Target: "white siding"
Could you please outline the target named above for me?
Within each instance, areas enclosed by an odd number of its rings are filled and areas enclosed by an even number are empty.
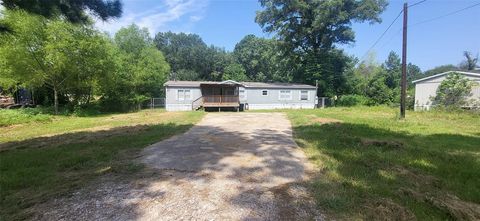
[[[202,96],[200,88],[186,87],[166,87],[166,99],[165,106],[167,111],[188,111],[192,110],[192,102],[198,98]],[[188,90],[190,91],[189,95],[191,96],[187,96],[182,99],[182,96],[178,97],[178,91],[180,90],[184,90],[182,91]],[[189,94],[184,92],[184,95]]]
[[[447,77],[445,76],[441,76],[420,82],[416,83],[415,88],[415,107],[414,105],[415,110],[429,110],[432,106],[431,98],[435,97],[437,89],[440,85],[442,81]],[[480,100],[480,77],[466,76],[466,78],[472,80],[478,84],[472,88],[472,95],[468,99]]]

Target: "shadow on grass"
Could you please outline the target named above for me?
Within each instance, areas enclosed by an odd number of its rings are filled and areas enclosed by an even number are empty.
[[[420,220],[429,219],[478,219],[480,215],[480,186],[480,163],[479,159],[480,143],[480,137],[449,134],[417,135],[375,128],[362,124],[339,123],[298,126],[294,128],[297,140],[300,145],[310,151],[310,158],[322,168],[322,172],[313,184],[316,199],[320,207],[327,209],[333,217],[341,217],[345,218],[360,217],[377,220],[411,220],[416,218]]]
[[[7,220],[27,218],[32,214],[31,207],[66,193],[81,186],[102,174],[113,171],[135,172],[142,168],[132,163],[132,159],[138,156],[139,151],[144,147],[171,136],[188,130],[193,124],[171,124],[147,125],[141,125],[115,128],[91,132],[85,131],[31,139],[22,141],[4,143],[0,144],[0,216]]]
[[[291,196],[293,190],[297,192],[307,191],[302,179],[305,171],[303,155],[293,152],[297,147],[291,136],[292,130],[255,129],[252,133],[244,133],[213,126],[196,126],[182,135],[172,137],[159,143],[154,143],[167,137],[187,130],[192,125],[182,125],[164,124],[164,125],[115,128],[107,131],[82,132],[4,144],[4,151],[0,152],[2,177],[1,181],[2,191],[2,216],[15,219],[28,217],[41,220],[68,219],[99,219],[132,220],[143,218],[149,214],[151,219],[172,219],[194,217],[199,214],[209,218],[226,219],[237,217],[244,219],[265,219],[272,218],[295,219],[308,219],[317,215],[314,211],[315,207],[305,194],[300,196]],[[141,148],[153,144],[141,153]],[[143,163],[152,166],[144,168]]]

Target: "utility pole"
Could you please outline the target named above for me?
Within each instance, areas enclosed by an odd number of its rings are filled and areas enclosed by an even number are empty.
[[[401,95],[400,114],[400,118],[403,119],[405,118],[406,98],[406,94],[407,84],[406,80],[407,70],[407,27],[408,9],[408,5],[405,1],[403,11],[403,33],[402,54],[402,67],[401,88]]]

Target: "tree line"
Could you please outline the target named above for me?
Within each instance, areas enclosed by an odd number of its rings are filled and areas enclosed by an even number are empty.
[[[136,109],[148,98],[164,96],[163,83],[169,80],[194,80],[217,81],[223,80],[302,83],[319,86],[318,95],[328,97],[339,97],[339,104],[349,105],[358,103],[371,105],[398,103],[401,71],[400,58],[394,51],[383,64],[378,64],[373,56],[363,62],[343,51],[339,46],[353,43],[355,39],[352,22],[381,23],[380,15],[388,4],[383,0],[342,0],[328,1],[312,0],[307,3],[301,0],[259,0],[263,10],[258,12],[255,19],[265,32],[275,34],[271,39],[248,35],[238,42],[232,52],[216,46],[206,44],[199,35],[182,33],[162,32],[151,35],[148,31],[133,24],[122,28],[112,36],[95,29],[92,21],[82,15],[75,20],[75,12],[58,16],[37,12],[35,8],[24,10],[13,7],[3,11],[0,20],[0,25],[10,31],[0,33],[0,86],[6,91],[14,92],[16,88],[23,87],[31,90],[37,103],[52,106],[57,113],[60,105],[70,110],[93,106],[109,111],[127,111]],[[447,65],[423,72],[415,64],[408,64],[408,81],[450,70],[475,68],[478,57],[466,52],[466,61],[459,66]],[[113,16],[119,16],[118,5],[103,5],[94,8],[109,7]]]

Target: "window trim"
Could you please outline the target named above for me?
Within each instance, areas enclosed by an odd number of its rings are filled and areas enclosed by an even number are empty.
[[[279,95],[278,99],[281,100],[292,100],[293,96],[292,95],[292,90],[288,90],[284,89],[285,90],[279,90]],[[288,96],[289,94],[288,98],[282,98],[282,91],[287,92],[288,92]],[[283,95],[285,95],[284,93]]]
[[[300,90],[299,95],[299,100],[302,101],[306,101],[310,100],[310,91],[306,90]],[[306,92],[306,96],[307,96],[305,100],[302,99],[302,92]]]
[[[192,99],[192,90],[190,89],[177,89],[176,94],[177,101],[188,101]],[[188,90],[188,96],[189,94],[188,99],[186,96],[187,92]]]
[[[177,101],[184,101],[185,99],[184,93],[184,89],[177,89],[176,93],[177,95]]]
[[[184,100],[188,101],[191,100],[192,96],[192,91],[189,89],[184,89],[184,97],[183,95],[184,99]],[[187,94],[187,90],[188,92],[188,100],[186,96]]]

